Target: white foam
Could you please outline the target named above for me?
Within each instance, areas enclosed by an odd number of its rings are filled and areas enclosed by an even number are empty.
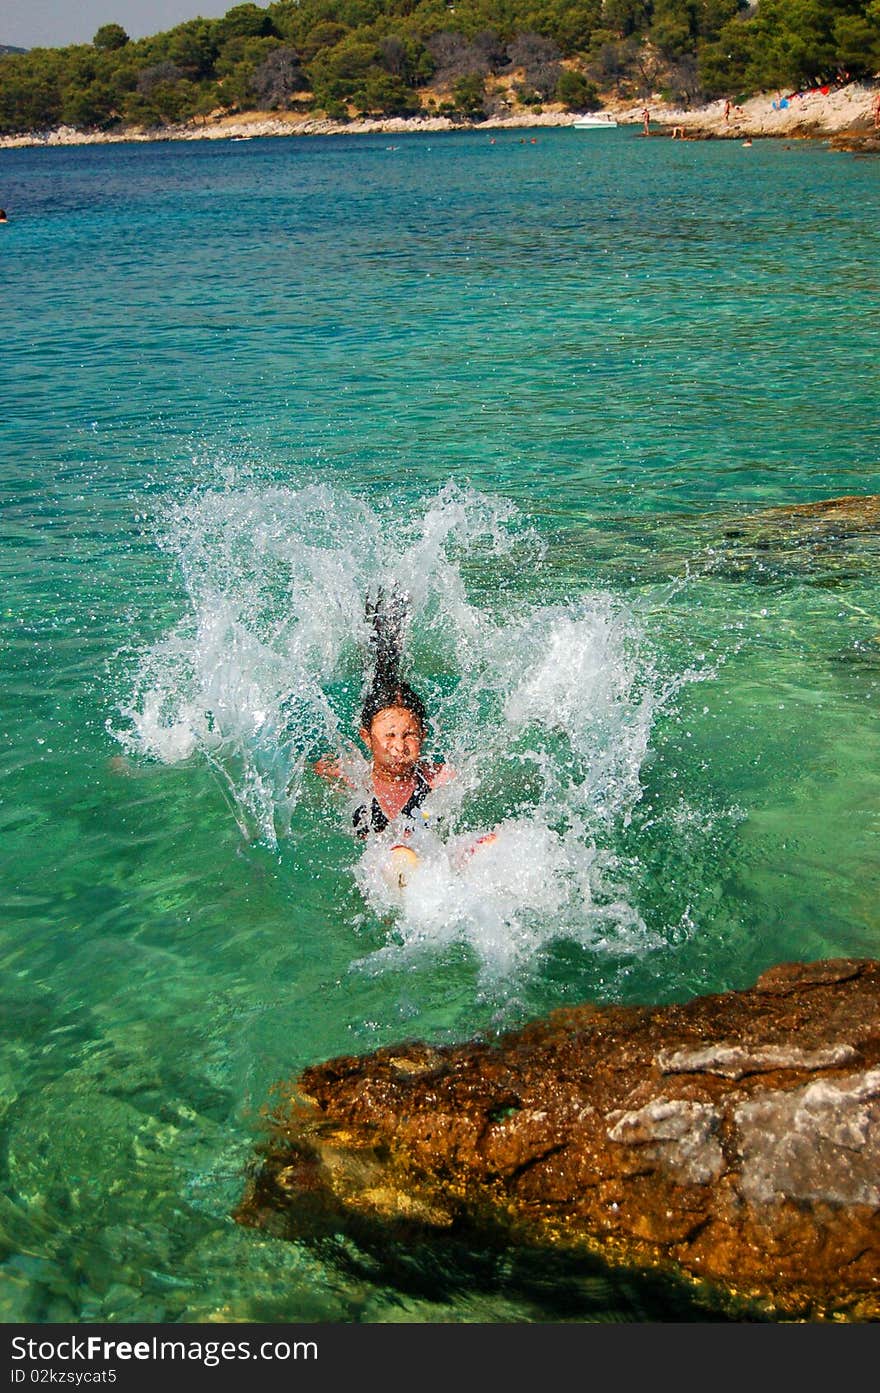
[[[672,688],[655,673],[639,623],[620,601],[602,592],[551,605],[516,600],[493,580],[502,558],[534,571],[541,558],[538,540],[512,505],[451,484],[408,515],[325,485],[263,489],[234,484],[195,495],[169,510],[160,522],[160,544],[176,559],[185,590],[184,613],[169,634],[139,655],[117,735],[129,750],[168,763],[201,755],[222,775],[242,831],[273,846],[295,824],[306,765],[327,749],[351,750],[364,665],[364,595],[394,578],[411,595],[410,678],[428,699],[442,749],[458,776],[429,799],[430,825],[422,831],[421,862],[400,895],[392,894],[381,873],[382,839],[352,844],[352,870],[364,898],[377,915],[394,917],[388,946],[372,963],[464,941],[491,975],[518,971],[555,937],[639,952],[653,941],[615,876],[612,832],[625,824],[641,794],[640,775],[656,710]],[[472,857],[463,854],[480,832],[495,826],[501,834]],[[465,577],[474,573],[488,602],[474,603]],[[351,826],[343,797],[339,817]]]

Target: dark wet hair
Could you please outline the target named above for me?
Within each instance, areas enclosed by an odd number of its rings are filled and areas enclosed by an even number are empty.
[[[369,731],[376,716],[382,711],[391,707],[399,707],[411,713],[424,729],[427,725],[427,712],[424,702],[409,685],[401,681],[394,682],[381,682],[373,685],[364,702],[361,714],[361,726]]]
[[[362,709],[361,726],[369,731],[373,721],[380,711],[397,706],[410,712],[424,729],[427,725],[427,712],[423,699],[399,676],[409,612],[409,594],[393,581],[389,587],[379,586],[375,593],[367,596],[365,607],[365,618],[369,627],[368,651],[372,659],[372,675]]]

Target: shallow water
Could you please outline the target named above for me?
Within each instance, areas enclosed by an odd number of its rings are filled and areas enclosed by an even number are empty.
[[[694,1299],[647,1280],[553,1259],[439,1247],[389,1260],[340,1241],[319,1248],[268,1240],[231,1222],[272,1083],[313,1061],[414,1036],[441,1042],[513,1026],[556,1005],[584,1000],[658,1003],[745,985],[775,961],[877,953],[878,679],[877,537],[755,533],[752,517],[764,508],[880,489],[876,388],[880,167],[814,145],[644,142],[627,128],[604,134],[541,129],[534,147],[514,134],[329,138],[0,152],[4,302],[3,603],[3,1037],[0,1078],[5,1148],[3,1320],[531,1321],[700,1319]],[[433,707],[432,749],[460,774],[435,803],[423,873],[394,904],[349,831],[347,804],[307,771],[312,756],[352,740],[363,672],[363,595],[391,573],[412,592],[409,673]],[[501,823],[505,836],[464,874],[453,862],[457,840]]]

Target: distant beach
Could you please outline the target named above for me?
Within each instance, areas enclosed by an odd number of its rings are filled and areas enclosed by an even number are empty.
[[[636,103],[607,98],[602,109],[622,125],[642,125],[644,109],[649,109],[652,134],[670,137],[673,131],[684,139],[745,139],[769,137],[809,138],[850,137],[873,145],[875,132],[875,109],[879,90],[857,82],[842,86],[817,88],[795,93],[762,93],[739,104],[721,99],[694,108],[673,107],[657,98],[642,99]],[[245,140],[259,137],[427,133],[466,129],[492,131],[572,126],[579,115],[553,104],[540,112],[526,111],[474,122],[435,115],[365,119],[342,122],[294,112],[250,112],[206,118],[180,125],[148,129],[132,127],[117,131],[82,131],[70,126],[0,137],[0,148],[162,141],[229,139]]]

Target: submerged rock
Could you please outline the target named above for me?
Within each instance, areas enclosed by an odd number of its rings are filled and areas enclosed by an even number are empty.
[[[794,503],[760,509],[725,509],[696,513],[669,513],[660,518],[622,517],[613,525],[596,526],[584,535],[594,556],[601,559],[603,576],[618,576],[621,581],[690,576],[753,584],[776,584],[792,579],[821,588],[833,588],[875,574],[880,566],[880,494],[832,497],[809,503]],[[581,538],[577,559],[582,561],[584,543]]]
[[[772,580],[793,575],[827,585],[852,579],[861,573],[876,571],[880,541],[880,495],[840,496],[804,504],[788,504],[743,515],[721,526],[707,569],[720,576]]]
[[[831,137],[829,144],[832,150],[862,155],[880,154],[880,131],[875,129],[870,131],[857,131],[841,133]]]
[[[475,1042],[435,1049],[417,1042],[307,1068],[295,1084],[282,1086],[268,1141],[236,1215],[238,1221],[293,1239],[315,1232],[315,1225],[363,1226],[415,1244],[426,1231],[466,1231],[559,1250],[600,1253],[607,1261],[664,1271],[700,1286],[702,1300],[721,1309],[797,1319],[880,1320],[880,961],[839,960],[773,967],[752,988],[660,1007],[584,1006],[562,1010],[494,1042]]]
[[[772,534],[777,528],[796,532],[801,535],[845,537],[863,533],[880,533],[880,495],[846,495],[804,504],[789,504],[762,510],[752,516],[752,526],[765,527]]]

